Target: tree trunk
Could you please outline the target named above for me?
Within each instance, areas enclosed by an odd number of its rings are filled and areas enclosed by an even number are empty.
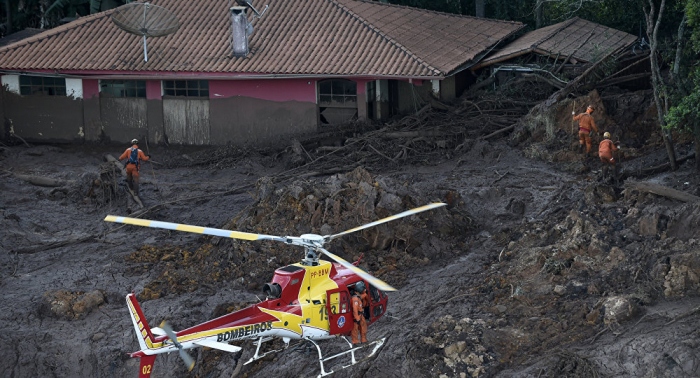
[[[535,12],[536,29],[542,28],[543,24],[543,4],[544,0],[538,0],[536,1],[535,10],[534,14]]]
[[[659,124],[671,167],[674,172],[677,168],[675,153],[670,130],[666,129],[664,102],[661,96],[666,97],[663,79],[660,69],[657,55],[658,47],[658,32],[665,5],[665,0],[662,0],[659,8],[658,17],[655,17],[656,9],[653,0],[649,0],[650,10],[644,9],[647,26],[647,32],[650,42],[650,59],[652,74],[652,83],[655,103],[657,108],[658,118]]]
[[[484,18],[485,16],[485,0],[476,0],[475,3],[475,7],[476,17],[479,17]]]
[[[686,23],[687,19],[687,15],[685,13],[682,19],[678,29],[677,42],[677,46],[674,66],[673,67],[673,73],[672,77],[675,83],[679,81],[680,65],[682,56],[683,38]]]

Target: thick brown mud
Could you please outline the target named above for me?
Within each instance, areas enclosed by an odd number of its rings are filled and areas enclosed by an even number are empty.
[[[154,164],[142,165],[141,197],[148,211],[143,218],[275,235],[331,234],[429,202],[447,202],[448,206],[345,237],[331,244],[329,250],[353,261],[363,255],[361,266],[400,289],[390,294],[389,314],[369,328],[370,339],[388,338],[376,357],[333,375],[337,377],[573,377],[622,376],[675,377],[700,375],[700,334],[696,327],[700,316],[700,204],[682,202],[600,181],[597,160],[569,153],[570,139],[512,147],[503,140],[468,139],[464,143],[424,145],[425,151],[439,151],[401,164],[349,164],[326,175],[317,169],[289,170],[301,164],[287,158],[289,152],[218,149],[152,148]],[[142,210],[128,197],[124,180],[103,161],[103,154],[120,155],[122,147],[37,146],[3,147],[0,189],[0,278],[3,357],[0,372],[6,377],[137,377],[138,361],[126,355],[139,349],[123,296],[135,291],[151,326],[167,319],[176,331],[257,302],[275,268],[300,260],[302,251],[265,242],[243,242],[103,222],[105,215],[141,214]],[[197,365],[189,374],[175,353],[157,358],[153,377],[294,377],[319,375],[316,351],[300,346],[241,367],[255,351],[251,342],[243,342],[244,352],[234,355],[212,350],[192,350]],[[696,195],[699,180],[689,159],[678,171],[637,177]],[[625,158],[628,171],[663,162],[663,147],[645,142],[653,132],[637,130],[638,146]],[[40,187],[19,178],[14,173],[52,178],[66,183],[58,187]],[[342,344],[334,340],[321,344],[328,353],[339,351]]]

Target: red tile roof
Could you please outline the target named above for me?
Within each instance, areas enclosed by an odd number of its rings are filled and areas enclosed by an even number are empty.
[[[148,62],[144,62],[142,38],[119,29],[110,19],[113,10],[87,16],[0,49],[0,70],[46,70],[68,73],[98,74],[106,72],[201,74],[345,75],[364,76],[434,77],[444,76],[473,62],[497,43],[523,27],[522,23],[475,18],[369,1],[346,0],[259,0],[254,4],[259,10],[263,4],[271,5],[264,17],[253,22],[255,31],[250,38],[250,54],[244,58],[232,57],[230,44],[231,22],[228,7],[236,2],[221,0],[152,0],[152,4],[169,9],[178,17],[181,25],[177,32],[167,36],[148,39]]]
[[[633,44],[637,38],[633,35],[589,21],[577,17],[566,21],[529,32],[507,45],[499,51],[489,56],[478,64],[476,69],[532,52],[564,58],[573,53],[572,58],[584,62],[589,62],[613,49],[617,50],[625,48]]]

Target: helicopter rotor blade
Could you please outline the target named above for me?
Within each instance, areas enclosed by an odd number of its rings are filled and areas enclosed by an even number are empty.
[[[245,240],[273,240],[287,243],[287,239],[282,237],[261,234],[257,234],[235,231],[212,228],[165,222],[125,217],[109,215],[103,220],[110,222],[120,223],[153,228],[157,228],[195,233]]]
[[[374,286],[383,291],[398,291],[396,289],[385,282],[373,276],[349,262],[323,248],[319,248],[321,252],[336,262],[340,264],[344,267],[352,271],[359,276]]]
[[[178,349],[179,355],[187,367],[189,372],[193,369],[195,362],[193,358],[184,350],[181,344],[177,341],[177,337],[171,326],[167,322],[163,321],[160,325],[160,328],[163,329],[167,336],[172,340],[174,344]]]
[[[436,208],[447,205],[444,203],[432,203],[427,205],[416,208],[376,221],[336,234],[325,237],[325,241],[329,241],[341,236],[345,235],[361,230],[394,220],[414,214]]]

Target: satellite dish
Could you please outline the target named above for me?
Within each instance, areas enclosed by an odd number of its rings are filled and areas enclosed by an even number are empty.
[[[117,8],[111,17],[112,22],[122,29],[130,33],[143,37],[144,51],[144,59],[147,63],[147,37],[158,37],[167,35],[176,32],[180,26],[178,19],[172,12],[162,7],[145,3],[130,3]]]

